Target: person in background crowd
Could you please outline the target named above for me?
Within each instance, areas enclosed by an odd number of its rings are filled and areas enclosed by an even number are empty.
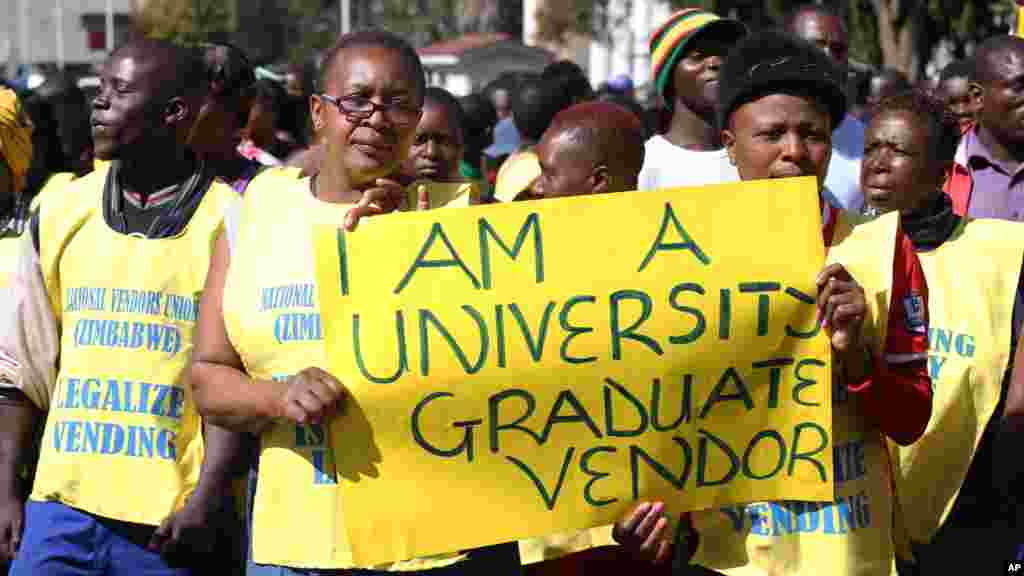
[[[34,206],[36,197],[49,187],[58,189],[71,180],[91,172],[93,168],[93,149],[90,132],[88,104],[84,93],[71,78],[63,74],[58,74],[48,80],[25,98],[24,107],[33,124],[33,161],[28,173],[24,194],[26,198],[31,198]]]
[[[1010,380],[1010,361],[1019,338],[1024,302],[1021,286],[1021,267],[1024,262],[1024,226],[990,219],[961,218],[953,212],[951,199],[941,189],[961,135],[957,119],[943,108],[942,101],[917,90],[881,100],[865,133],[865,152],[862,167],[862,186],[868,203],[879,212],[899,211],[899,224],[909,237],[922,264],[929,290],[929,318],[937,337],[932,338],[930,367],[934,385],[933,416],[923,436],[911,446],[894,448],[895,484],[898,502],[896,527],[904,533],[910,547],[897,547],[897,565],[901,575],[946,573],[962,558],[962,543],[983,534],[972,546],[971,568],[984,572],[983,561],[999,565],[1016,551],[996,534],[1004,517],[1004,504],[994,491],[992,445],[1002,392]],[[970,351],[950,345],[953,333],[971,338]],[[897,543],[905,536],[897,532]]]
[[[486,98],[490,100],[496,112],[498,121],[511,117],[513,96],[518,89],[519,77],[515,74],[506,72],[501,74],[498,78],[490,83],[484,88],[483,92]]]
[[[830,204],[849,212],[858,213],[862,210],[864,203],[863,195],[859,188],[860,172],[860,160],[863,153],[863,138],[864,124],[851,115],[847,115],[840,125],[833,127],[832,143],[833,147],[824,194]],[[817,4],[804,4],[793,9],[784,20],[785,31],[816,46],[825,52],[841,70],[843,76],[847,75],[849,42],[846,24],[836,11],[829,6]]]
[[[893,68],[883,68],[882,70],[872,73],[869,78],[867,85],[866,104],[869,112],[879,104],[884,99],[910,90],[912,87],[906,76],[900,71]],[[870,117],[865,120],[870,122]]]
[[[1019,112],[1019,102],[1024,96],[1024,84],[1018,81],[1024,76],[1024,39],[1016,36],[1000,35],[986,40],[974,52],[976,79],[971,85],[981,104],[977,124],[964,135],[959,145],[945,189],[952,199],[956,214],[979,218],[996,218],[1024,222],[1024,173],[1019,169],[1024,159],[1024,115]]]
[[[315,286],[315,261],[309,229],[313,224],[342,224],[352,231],[360,217],[395,210],[405,194],[393,177],[408,154],[421,116],[426,80],[417,52],[402,38],[384,31],[363,31],[342,36],[324,61],[321,90],[310,102],[314,127],[327,144],[323,163],[315,178],[261,176],[225,217],[225,232],[217,239],[200,305],[199,332],[191,374],[193,396],[205,420],[234,430],[258,434],[262,441],[253,519],[253,544],[248,576],[305,574],[352,569],[352,552],[345,544],[345,526],[338,522],[340,492],[334,458],[346,458],[346,444],[331,444],[320,465],[314,465],[312,451],[323,451],[327,440],[306,442],[303,434],[326,436],[326,420],[344,408],[345,385],[316,366],[327,365],[323,339],[282,342],[274,338],[274,322],[281,310],[263,309],[256,304],[264,290],[289,284]],[[514,542],[485,549],[410,560],[356,573],[368,575],[394,571],[452,576],[464,574],[513,575],[520,571]],[[265,231],[275,229],[273,242]]]
[[[569,60],[560,60],[547,65],[541,73],[541,78],[554,84],[564,91],[572,105],[590,100],[593,96],[593,89],[586,74],[578,64]],[[533,140],[539,141],[539,135]],[[513,98],[513,108],[515,100]]]
[[[280,115],[285,106],[287,98],[286,92],[278,83],[268,79],[255,80],[250,90],[252,98],[248,118],[241,135],[242,140],[238,149],[240,154],[265,166],[273,166],[280,165],[289,152],[289,147],[277,138]]]
[[[515,200],[524,192],[529,189],[540,175],[540,168],[534,148],[556,114],[573,104],[573,91],[567,90],[565,81],[558,79],[546,79],[542,76],[531,76],[523,79],[517,96],[513,102],[513,120],[521,136],[518,151],[503,162],[496,178],[494,197],[501,202],[510,202]],[[577,86],[577,96],[581,87]]]
[[[746,34],[746,28],[738,21],[720,18],[714,14],[692,7],[675,13],[651,35],[650,47],[654,85],[671,115],[667,131],[647,140],[644,165],[639,177],[640,190],[649,190],[735,181],[738,177],[720,141],[720,133],[715,124],[715,112],[719,97],[719,78],[724,56],[729,47]]]
[[[465,144],[463,157],[460,163],[460,174],[466,179],[477,182],[481,188],[481,201],[487,203],[493,198],[483,171],[483,152],[492,142],[494,128],[497,121],[497,117],[494,107],[488,99],[481,94],[475,93],[462,98],[458,100],[464,112],[464,130]]]
[[[201,556],[213,546],[237,445],[236,435],[211,426],[202,427],[182,379],[191,352],[195,295],[202,290],[203,276],[194,272],[207,264],[226,204],[238,197],[185,144],[208,89],[206,69],[199,52],[157,40],[137,40],[116,49],[107,60],[91,115],[96,156],[110,163],[68,184],[61,203],[42,203],[19,242],[19,259],[12,283],[13,296],[0,329],[0,420],[4,423],[0,454],[0,530],[6,555],[16,552],[11,572],[15,576],[53,576],[73,573],[187,575],[191,567],[212,561]],[[23,511],[10,484],[30,454],[31,433],[41,416],[46,423],[32,494]],[[155,316],[168,324],[159,346],[135,338]],[[140,410],[135,404],[151,393],[167,400]],[[152,295],[179,303],[152,307]],[[108,327],[89,336],[81,328],[89,324]],[[24,516],[24,535],[17,532]]]
[[[544,133],[536,149],[543,171],[536,184],[523,195],[524,201],[629,191],[636,190],[639,171],[643,164],[643,143],[645,139],[640,120],[627,109],[607,101],[595,101],[575,105],[558,112]],[[663,572],[654,572],[641,561],[635,560],[621,547],[613,545],[607,529],[598,528],[520,542],[520,553],[528,576],[583,576],[589,574],[627,574],[631,572],[656,575]]]
[[[962,134],[966,134],[974,125],[981,108],[981,89],[974,85],[975,69],[975,62],[973,58],[953,61],[944,68],[940,76],[936,94],[944,103],[946,107],[956,115],[960,126]]]
[[[425,90],[423,108],[410,153],[409,171],[414,178],[445,182],[462,180],[460,172],[460,162],[464,154],[465,142],[463,129],[465,122],[462,108],[458,101],[450,92],[438,87],[430,87]]]
[[[194,125],[189,140],[190,147],[207,163],[217,176],[229,184],[238,192],[243,192],[251,179],[258,173],[262,165],[241,155],[238,150],[243,130],[248,120],[252,101],[252,86],[256,80],[253,69],[244,53],[236,47],[226,44],[207,44],[202,46],[208,77],[208,92]]]
[[[293,64],[289,67],[286,84],[287,101],[281,113],[277,139],[293,149],[300,150],[312,146],[311,129],[309,107],[309,100],[316,88],[317,66],[313,58],[305,58],[301,63]]]
[[[723,141],[743,181],[815,175],[822,207],[822,233],[831,263],[819,275],[817,304],[833,348],[833,445],[855,444],[864,460],[856,472],[834,475],[836,503],[810,505],[800,502],[757,503],[746,506],[737,525],[728,514],[736,508],[695,512],[684,516],[677,529],[685,532],[689,551],[673,546],[669,520],[662,517],[663,503],[642,503],[615,527],[616,540],[658,562],[688,563],[691,555],[696,564],[734,574],[804,575],[887,575],[894,560],[891,531],[893,499],[885,437],[902,446],[911,445],[925,430],[931,413],[931,384],[927,370],[927,290],[921,265],[908,238],[897,228],[882,238],[874,230],[853,229],[849,216],[826,203],[821,195],[826,180],[833,127],[841,122],[846,110],[845,75],[815,46],[780,32],[766,31],[744,39],[728,53],[722,73],[721,102],[718,115]],[[846,530],[827,529],[848,514],[851,498],[863,499],[872,520],[861,517],[855,529],[852,522]],[[877,318],[886,313],[885,332],[863,334],[866,317]],[[784,530],[780,515],[792,526],[812,526],[817,529]],[[888,310],[875,309],[878,298],[892,298]],[[882,286],[858,283],[886,278]],[[877,250],[892,251],[893,258],[882,258]]]
[[[33,137],[33,125],[15,92],[6,88],[0,88],[0,158],[0,185],[0,238],[15,238],[21,234],[28,218],[28,199],[23,196],[34,154]],[[9,269],[8,262],[3,265],[3,269]]]

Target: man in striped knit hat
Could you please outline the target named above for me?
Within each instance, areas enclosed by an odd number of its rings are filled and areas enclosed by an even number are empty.
[[[725,52],[747,33],[743,24],[697,8],[688,8],[675,13],[652,34],[650,48],[654,86],[671,118],[665,132],[654,136],[646,142],[645,161],[639,177],[639,190],[648,190],[729,182],[739,179],[723,148],[715,121],[715,112],[719,96],[719,75]]]

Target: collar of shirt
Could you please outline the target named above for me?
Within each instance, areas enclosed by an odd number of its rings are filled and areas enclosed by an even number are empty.
[[[974,127],[962,137],[962,146],[964,153],[965,164],[970,171],[992,168],[1007,176],[1012,177],[1017,175],[1024,167],[1023,163],[1014,170],[1010,169],[1001,162],[993,158],[991,150],[978,138],[978,128]]]

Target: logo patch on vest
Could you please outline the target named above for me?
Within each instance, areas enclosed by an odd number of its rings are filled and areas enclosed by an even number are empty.
[[[903,303],[905,314],[904,316],[907,329],[911,332],[924,334],[926,330],[924,300],[920,294],[912,293],[903,299]]]

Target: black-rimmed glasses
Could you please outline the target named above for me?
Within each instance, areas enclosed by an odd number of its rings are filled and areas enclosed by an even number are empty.
[[[395,102],[380,104],[361,96],[350,96],[336,97],[325,94],[319,94],[318,96],[337,107],[341,113],[353,120],[365,120],[369,118],[379,110],[394,125],[402,126],[417,123],[421,115],[421,109],[401,102]]]

